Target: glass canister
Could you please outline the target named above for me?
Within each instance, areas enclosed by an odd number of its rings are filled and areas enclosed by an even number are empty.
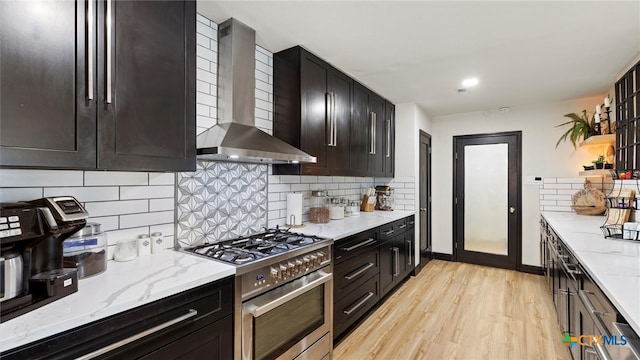
[[[97,223],[87,223],[85,227],[67,239],[63,243],[63,259],[65,267],[77,267],[78,277],[80,279],[95,275],[104,272],[107,266],[107,256],[106,252],[107,238],[107,234],[101,231],[101,224]]]
[[[310,204],[309,219],[310,223],[327,223],[331,220],[331,216],[329,202],[328,194],[326,190],[316,190],[311,192]]]
[[[331,220],[339,220],[344,219],[344,207],[341,203],[339,198],[332,198],[331,201],[330,214]]]

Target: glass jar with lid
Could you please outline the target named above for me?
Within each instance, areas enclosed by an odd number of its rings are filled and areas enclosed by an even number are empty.
[[[326,190],[316,190],[311,192],[310,204],[309,219],[310,223],[327,223],[331,220],[331,216],[329,202],[328,194]]]

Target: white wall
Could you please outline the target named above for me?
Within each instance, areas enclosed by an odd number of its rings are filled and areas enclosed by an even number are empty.
[[[419,209],[419,131],[422,130],[430,134],[432,125],[431,120],[421,108],[414,103],[396,104],[395,151],[395,176],[406,181],[413,181],[414,206],[413,209]],[[419,217],[419,213],[416,213],[415,240],[415,248],[419,250],[419,232],[420,226]],[[415,253],[415,263],[420,263],[420,255],[417,250]]]
[[[524,176],[530,175],[546,177],[576,177],[583,164],[588,164],[597,156],[588,150],[582,149],[575,150],[570,142],[560,144],[555,150],[556,141],[564,131],[555,126],[565,121],[564,114],[586,110],[591,114],[605,94],[576,100],[532,105],[513,108],[506,115],[495,111],[474,112],[435,117],[432,121],[433,199],[433,251],[452,255],[452,187],[453,183],[452,170],[453,136],[460,135],[516,131],[522,131],[522,170]],[[539,186],[523,184],[522,191],[522,264],[539,266],[539,234],[538,230],[539,208]]]

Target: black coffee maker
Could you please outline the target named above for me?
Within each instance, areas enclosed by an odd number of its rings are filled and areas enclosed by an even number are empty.
[[[63,241],[85,226],[88,213],[76,199],[69,196],[43,198],[27,202],[5,203],[0,204],[0,231],[1,259],[21,257],[22,271],[18,270],[14,267],[2,267],[2,302],[0,308],[0,321],[4,322],[61,298],[77,291],[77,269],[63,267]],[[4,298],[5,288],[11,285],[18,290],[11,298]],[[5,273],[8,269],[12,273]]]

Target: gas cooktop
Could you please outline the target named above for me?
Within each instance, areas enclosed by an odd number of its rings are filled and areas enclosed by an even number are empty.
[[[273,228],[275,229],[268,229],[262,233],[241,237],[237,239],[226,240],[215,243],[201,245],[185,249],[187,251],[216,259],[236,265],[241,265],[253,262],[265,258],[292,251],[327,239],[311,235],[307,235],[291,232],[287,229]]]

